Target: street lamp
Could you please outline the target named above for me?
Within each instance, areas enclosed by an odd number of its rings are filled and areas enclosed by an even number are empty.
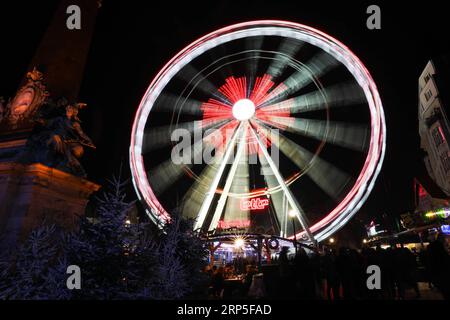
[[[334,244],[335,243],[335,239],[334,238],[330,238],[329,241],[330,244]]]
[[[294,238],[294,242],[295,254],[297,257],[297,243],[296,234],[295,223],[295,219],[297,215],[295,211],[294,210],[290,210],[288,213],[290,218],[291,218],[293,228]]]

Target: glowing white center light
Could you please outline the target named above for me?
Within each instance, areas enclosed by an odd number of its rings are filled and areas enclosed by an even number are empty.
[[[236,238],[234,242],[234,246],[237,248],[242,248],[245,244],[245,243],[244,239],[240,238]]]
[[[240,121],[243,121],[248,120],[254,115],[255,111],[255,105],[251,100],[247,99],[239,99],[233,106],[232,111],[234,118]]]

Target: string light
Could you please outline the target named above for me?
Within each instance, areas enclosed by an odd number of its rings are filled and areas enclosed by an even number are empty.
[[[444,208],[434,211],[430,211],[425,214],[426,217],[429,218],[433,218],[438,217],[446,219],[447,218],[450,216],[450,208]]]

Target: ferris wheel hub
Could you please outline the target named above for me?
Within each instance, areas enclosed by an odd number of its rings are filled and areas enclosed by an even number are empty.
[[[255,109],[255,104],[249,99],[239,99],[233,106],[232,111],[234,118],[240,121],[243,121],[248,120],[253,117],[256,107]]]

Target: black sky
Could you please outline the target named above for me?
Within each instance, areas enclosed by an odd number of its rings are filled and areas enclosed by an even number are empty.
[[[417,126],[417,79],[429,58],[449,52],[448,21],[449,14],[442,2],[428,1],[417,4],[411,1],[392,4],[379,2],[317,1],[220,1],[195,2],[165,1],[158,3],[147,1],[120,1],[104,0],[99,15],[79,100],[87,102],[90,108],[81,114],[85,130],[93,139],[98,147],[97,151],[88,153],[83,160],[90,179],[101,183],[117,169],[121,161],[128,165],[128,145],[133,117],[141,98],[154,75],[172,56],[191,42],[203,35],[226,25],[249,20],[274,18],[294,21],[309,25],[330,34],[344,43],[357,55],[368,68],[377,84],[385,109],[388,133],[388,148],[383,170],[372,194],[360,215],[381,213],[396,214],[413,208],[412,180],[419,167],[419,140]],[[7,97],[13,95],[52,16],[57,1],[34,2],[1,1],[0,6],[0,94]],[[382,30],[368,30],[366,26],[366,7],[371,4],[378,4],[382,11]]]

